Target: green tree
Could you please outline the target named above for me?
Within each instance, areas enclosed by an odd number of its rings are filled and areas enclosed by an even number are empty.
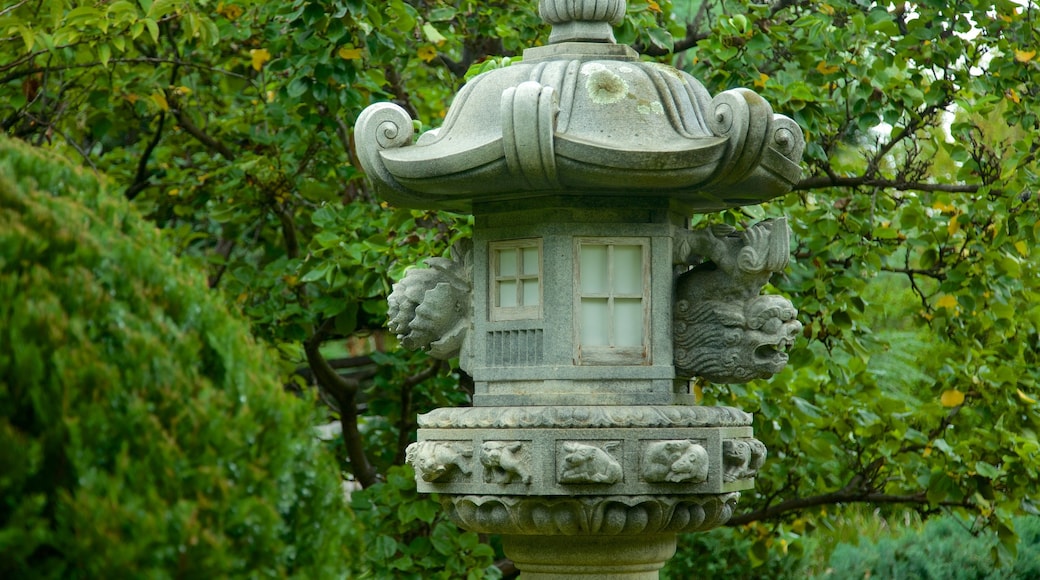
[[[802,181],[789,196],[761,206],[699,219],[746,223],[772,215],[787,215],[796,235],[796,262],[773,284],[798,306],[806,331],[788,370],[773,380],[742,386],[698,384],[705,402],[735,404],[757,413],[756,431],[773,457],[732,524],[751,526],[757,555],[784,539],[790,550],[822,519],[820,508],[857,502],[909,505],[926,512],[946,508],[966,511],[997,528],[1005,551],[1015,546],[1010,514],[1035,510],[1038,477],[1037,282],[1035,278],[1040,65],[1036,2],[974,0],[885,4],[860,1],[631,0],[617,39],[694,74],[714,93],[741,85],[753,89],[802,126],[809,143]],[[181,256],[208,272],[209,282],[253,318],[255,332],[279,346],[286,362],[299,366],[291,383],[318,385],[344,425],[343,470],[368,487],[403,457],[416,410],[466,402],[466,377],[424,357],[400,352],[382,331],[385,295],[403,269],[469,233],[465,217],[382,207],[359,174],[350,128],[359,111],[371,101],[395,100],[426,126],[436,126],[465,75],[496,66],[546,38],[532,2],[299,0],[286,3],[222,1],[15,2],[0,10],[0,126],[10,135],[66,151],[109,175],[120,191],[163,229]]]
[[[313,440],[314,407],[279,388],[274,354],[251,338],[249,326],[208,290],[199,272],[170,260],[170,249],[154,226],[135,214],[126,201],[109,194],[93,174],[0,136],[0,497],[0,575],[9,578],[191,577],[266,575],[335,576],[356,557],[353,531],[330,455]]]

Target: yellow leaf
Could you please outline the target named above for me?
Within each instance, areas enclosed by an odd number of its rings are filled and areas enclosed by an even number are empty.
[[[1029,257],[1029,249],[1027,244],[1022,240],[1015,242],[1014,246],[1017,251],[1024,257]]]
[[[944,295],[937,301],[936,306],[939,308],[944,308],[950,310],[955,309],[958,305],[958,301],[956,297],[951,295]]]
[[[417,51],[417,56],[425,62],[430,62],[437,56],[437,52],[435,48],[429,45],[421,46]]]
[[[1028,396],[1020,389],[1015,389],[1018,395],[1022,401],[1028,404],[1034,404],[1038,401]]]
[[[1005,94],[1011,100],[1018,105],[1021,101],[1021,99],[1017,92],[1013,89],[1008,89]]]
[[[960,230],[960,225],[958,220],[959,214],[956,214],[951,217],[948,227],[948,232],[950,236],[954,235]]]
[[[835,12],[835,8],[827,4],[822,4],[820,7],[821,12],[829,16],[833,16]]]
[[[1015,60],[1019,62],[1025,63],[1030,61],[1036,56],[1037,52],[1036,50],[1030,51],[1016,50],[1014,52]]]
[[[347,45],[339,48],[336,54],[341,58],[347,60],[351,60],[360,59],[362,56],[362,49],[358,48],[354,48],[353,46]]]
[[[956,210],[955,206],[941,201],[938,201],[933,204],[932,208],[941,211],[945,213],[951,213]]]
[[[955,389],[951,389],[943,392],[941,396],[941,402],[944,407],[955,407],[963,404],[965,398],[965,394]]]
[[[150,97],[153,102],[164,111],[169,111],[169,105],[167,100],[164,94],[160,93],[153,93]]]
[[[757,88],[764,89],[767,81],[770,77],[764,73],[760,73],[759,79],[753,83]]]
[[[251,49],[250,51],[252,67],[257,71],[260,71],[265,63],[272,59],[270,52],[266,49],[260,48],[262,49]]]
[[[222,2],[218,4],[216,12],[226,18],[230,21],[234,21],[242,15],[244,11],[240,6],[232,5],[226,5]]]
[[[656,13],[662,13],[662,10],[659,5],[655,0],[647,0],[649,6],[649,10]]]
[[[840,67],[836,65],[832,66],[827,66],[826,62],[822,61],[816,67],[817,71],[824,75],[827,75],[835,73],[839,71]]]

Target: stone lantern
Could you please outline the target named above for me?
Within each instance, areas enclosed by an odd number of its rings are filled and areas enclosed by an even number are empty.
[[[438,492],[451,519],[467,530],[502,535],[504,549],[526,578],[652,578],[674,552],[677,533],[707,530],[725,523],[767,456],[765,446],[753,437],[750,415],[736,408],[697,406],[689,386],[692,377],[730,384],[769,377],[781,370],[801,326],[788,299],[759,293],[772,274],[786,267],[790,254],[787,222],[772,219],[740,231],[722,226],[690,231],[690,215],[757,203],[786,193],[799,178],[804,139],[798,126],[752,91],[735,88],[712,97],[696,78],[671,67],[641,60],[633,49],[616,44],[610,26],[624,18],[624,0],[541,0],[540,15],[553,26],[548,45],[526,50],[521,62],[474,77],[457,95],[442,126],[413,139],[412,121],[401,107],[387,103],[372,105],[358,118],[355,135],[363,167],[385,200],[399,206],[473,213],[473,242],[453,249],[451,258],[429,257],[426,268],[412,268],[390,295],[390,327],[406,347],[421,348],[438,358],[455,358],[474,379],[473,407],[438,409],[419,417],[418,441],[408,449],[420,492]]]

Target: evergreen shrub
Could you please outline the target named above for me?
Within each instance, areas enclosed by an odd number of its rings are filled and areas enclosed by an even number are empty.
[[[830,558],[828,571],[817,577],[916,580],[1034,580],[1040,577],[1040,516],[1025,516],[1014,518],[1014,527],[1019,536],[1018,553],[1012,565],[999,568],[995,565],[993,552],[997,549],[998,540],[993,533],[971,534],[970,523],[954,516],[928,520],[918,532],[908,531],[896,537],[882,538],[875,542],[862,542],[858,545],[842,544],[836,547]]]
[[[312,437],[314,405],[283,392],[272,354],[251,340],[247,325],[228,310],[198,274],[179,264],[157,230],[134,213],[116,192],[109,192],[95,175],[19,143],[0,138],[0,578],[106,578],[341,577],[351,564],[353,533],[333,461]]]

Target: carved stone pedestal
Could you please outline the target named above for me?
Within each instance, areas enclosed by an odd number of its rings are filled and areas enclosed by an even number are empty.
[[[677,537],[673,534],[664,535],[568,537],[538,536],[503,536],[502,540],[506,555],[514,562],[525,580],[658,580],[658,572],[675,552]]]
[[[416,469],[419,491],[440,493],[447,514],[461,527],[482,533],[501,534],[506,551],[527,578],[657,578],[657,571],[674,552],[676,534],[711,529],[727,522],[743,489],[749,489],[765,457],[765,447],[751,435],[751,416],[735,408],[682,406],[531,406],[527,407],[479,407],[436,410],[419,418],[418,442],[409,447],[409,461]]]

